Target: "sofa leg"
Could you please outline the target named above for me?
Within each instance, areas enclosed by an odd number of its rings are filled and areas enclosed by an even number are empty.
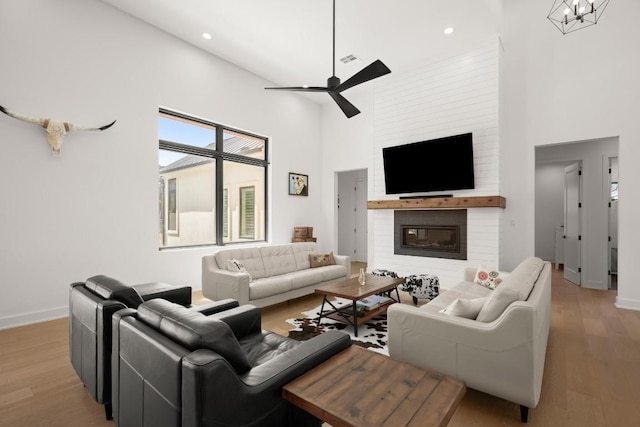
[[[106,405],[105,403],[105,416],[107,420],[111,420],[113,418],[112,415],[112,407],[111,403],[107,403]]]
[[[527,423],[528,419],[528,414],[529,408],[523,405],[520,405],[520,412],[521,422],[523,423]]]

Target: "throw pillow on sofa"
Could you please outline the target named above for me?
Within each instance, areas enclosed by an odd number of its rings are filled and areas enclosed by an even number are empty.
[[[482,322],[491,322],[498,318],[509,305],[514,302],[520,300],[518,291],[514,289],[504,287],[500,287],[493,292],[484,305],[478,314],[476,320]]]
[[[502,282],[504,278],[504,274],[495,269],[491,269],[480,265],[477,271],[474,279],[474,283],[475,283],[493,290]]]
[[[243,263],[239,261],[236,259],[229,259],[227,262],[227,270],[234,272],[240,272],[248,274],[250,280],[253,280],[250,273],[248,272]]]
[[[333,251],[328,253],[315,253],[309,254],[310,267],[312,268],[325,266],[330,265],[336,265],[335,259],[333,255]]]
[[[461,317],[473,320],[476,318],[488,299],[490,297],[481,297],[483,298],[465,299],[457,299],[439,312],[453,316]]]

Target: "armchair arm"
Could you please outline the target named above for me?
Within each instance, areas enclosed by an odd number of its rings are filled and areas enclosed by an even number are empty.
[[[282,386],[350,345],[350,339],[347,335],[337,331],[330,331],[303,343],[297,347],[244,374],[239,376],[228,363],[216,353],[208,350],[198,350],[185,357],[182,364],[183,382],[183,403],[182,426],[187,427],[198,427],[204,425],[257,425],[273,423],[273,419],[286,412],[287,405],[282,396]]]
[[[209,255],[202,258],[202,291],[204,296],[210,299],[215,300],[230,298],[237,300],[240,305],[249,304],[249,290],[250,278],[249,274],[240,272],[233,272],[223,269],[218,268],[214,255]]]
[[[351,258],[350,256],[338,255],[334,255],[334,258],[336,262],[336,264],[340,265],[345,266],[346,270],[346,279],[348,279],[351,273]]]
[[[237,301],[231,298],[227,298],[219,301],[208,302],[203,304],[190,306],[192,307],[190,308],[201,313],[207,316],[234,308],[238,307],[239,305]]]
[[[223,321],[230,326],[235,336],[239,339],[252,333],[261,332],[261,313],[260,309],[252,305],[248,304],[217,313],[212,314],[209,316]]]

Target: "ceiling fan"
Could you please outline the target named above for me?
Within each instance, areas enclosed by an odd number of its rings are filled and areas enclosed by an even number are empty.
[[[333,75],[327,79],[327,87],[311,87],[307,86],[293,87],[269,87],[264,89],[271,90],[302,91],[305,92],[327,92],[334,100],[349,119],[361,112],[343,96],[342,97],[341,92],[360,84],[382,76],[391,72],[391,71],[383,62],[378,59],[342,83],[340,79],[335,75],[335,0],[333,0]]]

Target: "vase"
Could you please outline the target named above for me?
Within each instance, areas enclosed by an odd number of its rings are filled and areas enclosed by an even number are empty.
[[[360,284],[361,285],[365,285],[366,281],[366,277],[365,273],[364,268],[360,268],[359,273],[358,280]]]

